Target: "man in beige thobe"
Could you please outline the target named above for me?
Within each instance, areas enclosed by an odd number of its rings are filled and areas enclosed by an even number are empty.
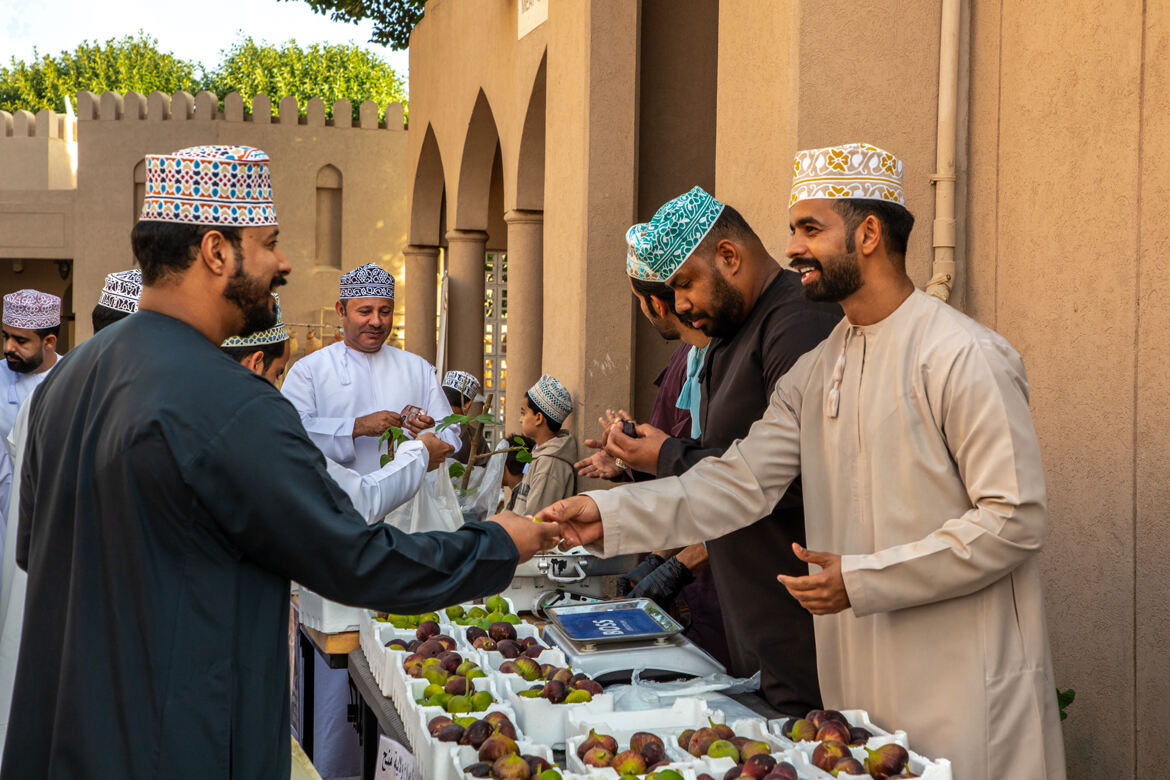
[[[567,544],[596,544],[606,557],[717,538],[764,516],[795,477],[802,474],[809,549],[796,554],[819,568],[808,577],[781,577],[789,592],[814,614],[821,690],[826,707],[867,709],[877,724],[907,730],[914,752],[952,760],[954,780],[1064,780],[1065,766],[1037,561],[1047,530],[1045,489],[1039,449],[1028,406],[1028,387],[1020,357],[1004,339],[936,299],[916,290],[905,272],[905,249],[913,219],[903,205],[900,162],[892,155],[865,144],[799,152],[789,217],[793,235],[786,253],[811,299],[840,301],[847,316],[823,343],[800,359],[780,380],[764,417],[720,458],[707,458],[682,476],[574,497],[541,512],[543,518],[560,522]]]

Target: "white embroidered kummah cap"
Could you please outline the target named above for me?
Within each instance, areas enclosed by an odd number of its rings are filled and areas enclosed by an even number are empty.
[[[30,289],[24,289],[4,296],[2,320],[3,324],[10,327],[34,330],[55,327],[61,324],[61,299],[54,295]]]
[[[105,282],[98,302],[100,306],[122,313],[129,314],[136,312],[142,289],[142,275],[140,269],[135,268],[110,274],[106,276]]]
[[[697,185],[688,192],[669,201],[660,208],[649,222],[636,224],[628,229],[625,237],[629,249],[627,256],[627,273],[630,277],[646,281],[668,281],[690,256],[707,235],[726,206]]]
[[[340,300],[371,297],[394,299],[394,292],[395,282],[393,276],[375,263],[368,263],[342,275],[340,279]]]
[[[799,151],[794,158],[794,175],[789,207],[802,200],[815,199],[859,199],[882,200],[905,206],[902,162],[892,154],[869,144],[853,143],[837,146]]]
[[[479,380],[473,375],[467,372],[455,370],[451,370],[446,373],[441,386],[453,389],[463,397],[470,399],[475,399],[479,394],[481,387]]]
[[[236,336],[230,337],[222,343],[220,347],[261,347],[286,341],[291,337],[283,320],[279,297],[276,293],[271,293],[275,300],[276,318],[276,323],[272,328],[252,334],[246,337]]]
[[[560,425],[572,411],[572,401],[570,393],[559,381],[550,375],[545,374],[529,390],[527,394],[537,408],[545,415]]]
[[[245,227],[277,224],[270,176],[268,155],[262,150],[247,146],[209,146],[189,147],[167,155],[147,155],[145,159],[145,195],[139,220],[205,225]]]

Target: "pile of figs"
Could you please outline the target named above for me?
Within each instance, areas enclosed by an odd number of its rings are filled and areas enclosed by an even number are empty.
[[[782,728],[783,735],[795,742],[818,742],[811,756],[811,763],[835,777],[842,774],[867,775],[876,779],[917,777],[909,771],[909,752],[899,744],[887,744],[871,750],[865,746],[866,756],[862,761],[853,756],[850,747],[864,747],[873,735],[868,729],[852,725],[842,713],[834,710],[812,710],[803,718],[788,720]]]
[[[631,735],[627,748],[621,751],[615,738],[592,729],[576,750],[577,756],[587,766],[597,768],[611,767],[622,778],[646,775],[653,780],[683,780],[680,774],[664,766],[670,762],[666,756],[665,745],[661,738],[649,732],[637,732]]]

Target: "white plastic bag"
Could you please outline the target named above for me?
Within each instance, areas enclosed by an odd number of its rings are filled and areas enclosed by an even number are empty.
[[[464,523],[453,486],[444,468],[440,468],[427,473],[419,490],[413,498],[387,515],[384,522],[411,533],[426,531],[454,531]]]
[[[495,513],[499,502],[501,485],[507,455],[496,455],[487,459],[485,466],[474,468],[469,483],[467,492],[459,492],[458,502],[465,518],[477,521],[483,520]],[[495,450],[505,449],[510,445],[506,439],[496,444]],[[461,480],[454,480],[455,484],[461,484]]]
[[[619,710],[637,710],[669,706],[672,700],[679,697],[696,697],[709,700],[713,707],[723,708],[725,696],[720,694],[735,694],[757,691],[760,686],[760,675],[758,671],[750,678],[736,678],[722,673],[667,682],[642,680],[640,676],[642,669],[638,669],[633,672],[630,686],[619,686],[613,689]]]

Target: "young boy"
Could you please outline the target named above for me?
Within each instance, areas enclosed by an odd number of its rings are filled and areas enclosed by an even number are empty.
[[[442,384],[442,389],[451,407],[453,414],[468,415],[473,404],[480,392],[481,386],[479,380],[473,375],[467,372],[455,370],[451,370],[445,374]],[[453,457],[461,463],[467,464],[471,447],[471,425],[463,425],[460,432],[461,440],[461,446]]]
[[[560,430],[564,421],[572,410],[572,399],[566,388],[552,376],[544,375],[526,394],[520,421],[523,435],[532,438],[536,445],[532,450],[533,459],[526,474],[515,490],[514,511],[521,515],[534,514],[555,502],[576,494],[576,475],[573,464],[577,461],[577,446],[574,438],[569,432]]]

